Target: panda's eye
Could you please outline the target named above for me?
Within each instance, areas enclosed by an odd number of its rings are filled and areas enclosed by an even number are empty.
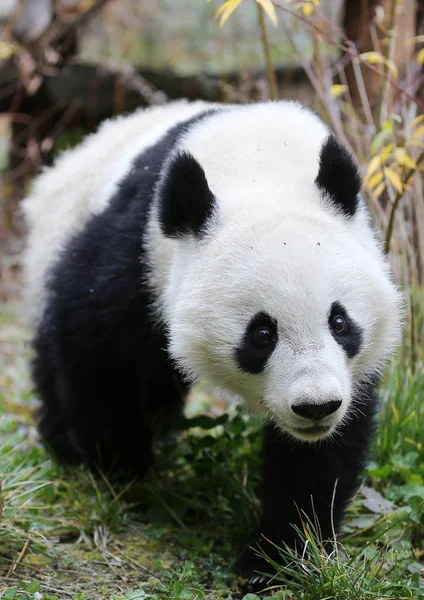
[[[254,330],[253,335],[253,341],[259,346],[264,346],[270,343],[273,339],[273,332],[271,332],[270,328],[263,326],[259,326]]]
[[[244,334],[235,350],[235,359],[240,369],[245,372],[252,374],[256,374],[260,373],[265,369],[269,359],[273,352],[278,342],[278,336],[277,321],[265,312],[262,311],[255,314],[247,325]]]
[[[331,318],[331,327],[335,333],[343,333],[346,329],[346,322],[345,318],[340,315],[336,315]]]

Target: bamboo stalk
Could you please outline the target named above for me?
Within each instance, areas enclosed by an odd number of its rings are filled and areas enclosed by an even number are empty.
[[[391,90],[392,71],[389,66],[389,61],[392,62],[395,56],[396,34],[396,28],[395,30],[396,20],[397,0],[391,0],[389,18],[387,27],[388,39],[384,53],[385,60],[384,69],[385,77],[382,81],[381,86],[380,96],[379,117],[378,121],[380,125],[387,119],[387,107],[389,103],[389,97]]]
[[[263,48],[265,58],[267,74],[268,78],[270,96],[271,100],[276,100],[278,97],[278,91],[276,79],[272,61],[269,39],[267,34],[264,16],[264,11],[261,5],[257,2],[258,16],[258,20],[261,33],[261,40]]]

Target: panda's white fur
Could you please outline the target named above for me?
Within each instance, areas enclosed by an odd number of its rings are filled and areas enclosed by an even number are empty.
[[[297,103],[283,102],[236,106],[180,102],[113,119],[73,150],[67,152],[39,177],[23,207],[29,230],[24,266],[26,307],[34,329],[33,378],[43,403],[39,429],[48,446],[66,463],[85,461],[91,468],[117,468],[141,476],[152,460],[152,442],[160,422],[168,425],[181,406],[187,383],[200,378],[246,402],[249,408],[264,418],[263,511],[257,537],[273,541],[266,554],[274,554],[276,545],[300,543],[291,524],[299,522],[299,513],[318,520],[324,540],[339,528],[344,509],[357,487],[369,450],[377,407],[375,387],[401,335],[401,299],[359,193],[360,180],[352,159],[317,116]],[[239,560],[239,570],[250,578],[255,569],[268,570],[249,548]]]

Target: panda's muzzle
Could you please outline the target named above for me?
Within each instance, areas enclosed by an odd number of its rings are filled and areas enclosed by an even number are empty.
[[[291,408],[295,414],[306,419],[312,420],[316,422],[332,414],[338,410],[342,404],[342,400],[336,399],[338,400],[332,400],[325,403],[316,403],[304,402],[297,404],[293,404]]]
[[[326,401],[320,400],[314,396],[299,395],[290,406],[291,416],[287,415],[282,425],[282,429],[296,439],[308,442],[314,442],[325,438],[331,435],[342,419],[343,413],[343,402],[338,395],[328,394],[324,397]]]

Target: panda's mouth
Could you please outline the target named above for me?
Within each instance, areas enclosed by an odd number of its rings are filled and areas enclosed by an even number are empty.
[[[310,426],[312,427],[304,428],[295,428],[295,432],[296,431],[303,434],[311,434],[316,435],[316,434],[329,432],[331,428],[328,426]]]
[[[333,428],[329,426],[319,425],[309,427],[305,428],[293,428],[293,432],[295,433],[296,437],[306,440],[306,439],[315,440],[326,437],[328,436],[332,429]]]

